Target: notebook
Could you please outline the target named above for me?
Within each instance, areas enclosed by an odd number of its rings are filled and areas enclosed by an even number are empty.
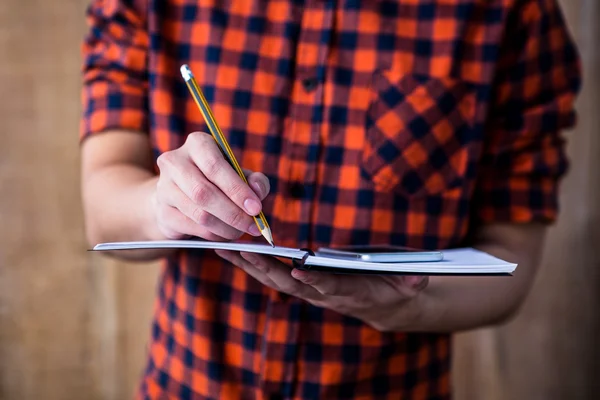
[[[201,240],[168,240],[164,241],[147,241],[100,243],[91,250],[100,252],[105,251],[151,249],[177,249],[193,251],[202,251],[219,249],[262,254],[291,260],[294,268],[340,273],[367,274],[440,275],[512,275],[518,264],[508,262],[486,253],[469,247],[445,250],[442,251],[443,256],[440,261],[428,262],[376,262],[337,258],[307,249],[283,247],[245,242],[216,242]]]

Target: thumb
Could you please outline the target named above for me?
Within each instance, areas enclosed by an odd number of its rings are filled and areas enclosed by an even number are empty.
[[[247,170],[243,170],[247,178],[249,185],[261,200],[264,200],[270,191],[270,184],[268,178],[262,173],[258,172],[254,172]]]

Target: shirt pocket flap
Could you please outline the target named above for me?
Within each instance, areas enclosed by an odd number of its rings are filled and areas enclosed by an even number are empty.
[[[439,193],[457,186],[464,182],[469,160],[475,114],[475,90],[466,82],[454,78],[426,77],[384,71],[373,76],[372,97],[367,114],[366,144],[362,157],[362,171],[373,183],[376,189],[382,191],[394,190],[406,196],[416,196]]]

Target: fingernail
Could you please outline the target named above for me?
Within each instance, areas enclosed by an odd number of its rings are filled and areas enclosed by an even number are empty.
[[[256,225],[256,224],[253,223],[248,229],[248,233],[249,233],[254,236],[259,236],[261,235],[260,231]]]
[[[257,194],[258,196],[262,198],[265,195],[266,189],[262,183],[256,181],[252,183],[252,186]]]
[[[244,206],[247,212],[251,215],[256,215],[260,212],[261,206],[256,200],[250,199],[246,199],[244,202]]]

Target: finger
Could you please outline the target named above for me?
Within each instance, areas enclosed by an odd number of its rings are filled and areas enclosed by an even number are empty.
[[[429,280],[429,276],[403,275],[382,275],[378,277],[385,285],[385,286],[394,292],[402,295],[404,298],[409,299],[414,297],[428,286]],[[384,290],[383,287],[380,292]]]
[[[193,222],[205,228],[218,236],[231,240],[239,239],[245,233],[225,223],[211,214],[204,210],[183,193],[179,187],[172,181],[167,181],[159,184],[159,188],[157,194],[159,201],[176,208],[183,214]]]
[[[354,296],[362,290],[366,290],[360,279],[352,276],[340,275],[329,273],[325,273],[313,271],[307,271],[296,269],[294,269],[291,274],[293,278],[313,288],[321,294],[325,296]]]
[[[258,281],[263,284],[276,290],[280,290],[270,278],[265,274],[252,266],[248,261],[241,257],[239,252],[223,250],[215,250],[216,254],[222,258],[228,261],[232,264],[242,269],[251,276]]]
[[[204,176],[225,194],[232,202],[252,216],[258,215],[262,207],[260,199],[239,175],[224,157],[217,144],[212,137],[206,134],[200,134],[190,137],[190,156],[192,160],[202,172]]]
[[[270,191],[270,183],[267,177],[263,173],[257,172],[252,172],[248,171],[247,178],[248,182],[250,186],[261,200],[264,200]]]
[[[429,277],[427,276],[404,276],[404,283],[410,288],[416,291],[421,291],[425,289],[428,285],[429,281]]]
[[[181,237],[186,235],[200,237],[206,240],[215,241],[228,241],[226,239],[197,224],[187,217],[174,207],[165,205],[159,208],[157,217],[160,230],[161,230],[168,239],[180,239]]]
[[[282,291],[291,295],[308,300],[322,300],[320,295],[315,289],[303,284],[291,276],[290,271],[290,267],[272,257],[264,256],[258,254],[242,252],[240,256],[245,260],[255,269],[259,271],[267,277]]]
[[[229,198],[210,182],[206,178],[198,168],[191,160],[187,159],[176,151],[173,152],[165,153],[159,157],[159,168],[161,168],[161,176],[164,172],[165,177],[165,181],[172,180],[177,187],[198,207],[221,220],[227,225],[231,226],[239,231],[246,232],[254,236],[259,236],[260,232],[253,220],[249,215],[233,203]],[[200,214],[191,216],[192,220],[197,220]],[[168,190],[160,188],[161,193]]]
[[[429,276],[413,275],[390,275],[388,276],[380,276],[379,278],[385,282],[396,291],[399,291],[408,296],[413,295],[420,291],[425,289],[428,285],[429,281]]]

